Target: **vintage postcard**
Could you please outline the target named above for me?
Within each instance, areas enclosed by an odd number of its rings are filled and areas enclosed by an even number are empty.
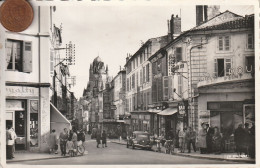
[[[156,1],[41,1],[7,0],[0,2],[0,71],[1,145],[1,167],[36,166],[60,166],[64,167],[79,166],[137,166],[146,167],[150,166],[181,167],[221,166],[228,167],[257,167],[256,135],[258,98],[259,76],[259,1],[242,2],[238,1],[188,1],[184,2],[171,0],[163,2]]]

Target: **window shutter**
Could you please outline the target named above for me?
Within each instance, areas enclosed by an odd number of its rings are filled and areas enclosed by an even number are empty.
[[[143,73],[141,68],[140,73],[140,85],[144,84],[143,83],[143,74],[141,73]]]
[[[157,81],[155,80],[153,80],[152,85],[152,102],[156,102],[157,100]]]
[[[169,95],[169,77],[168,76],[164,76],[163,79],[163,100],[167,100]]]
[[[179,47],[177,48],[176,49],[176,56],[177,62],[182,61],[182,49],[183,48]]]
[[[225,59],[225,64],[226,76],[227,76],[231,75],[230,71],[232,67],[231,64],[231,59]]]
[[[146,81],[145,74],[145,67],[143,67],[143,83],[147,82]]]
[[[168,98],[174,97],[173,96],[173,90],[171,90],[175,87],[172,86],[173,82],[172,83],[173,77],[174,76],[168,76]]]
[[[229,36],[225,36],[225,50],[229,50],[230,48],[230,37]]]
[[[139,78],[138,80],[139,76],[137,71],[136,73],[136,85],[138,88],[139,84]]]
[[[161,101],[162,101],[163,95],[163,90],[162,92],[163,87],[162,80],[163,80],[161,76],[160,78],[158,78],[157,82],[158,80],[158,100]]]
[[[149,82],[149,78],[150,80],[149,75],[149,64],[147,64],[146,67],[146,82]]]
[[[218,77],[218,66],[217,59],[214,59],[214,77]]]
[[[220,51],[224,50],[223,49],[223,38],[221,37],[219,37],[218,43],[219,41],[218,46]]]
[[[23,42],[23,48],[24,46],[23,55],[23,72],[27,72],[28,73],[32,72],[32,43],[30,42]]]
[[[254,45],[253,40],[253,35],[252,34],[248,34],[248,41],[247,48],[249,49],[253,49],[254,47],[254,46],[253,43]]]
[[[54,73],[54,54],[55,54],[54,50],[51,50],[50,53],[50,72],[52,76]]]

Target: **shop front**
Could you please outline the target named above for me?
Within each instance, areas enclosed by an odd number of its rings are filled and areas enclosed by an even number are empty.
[[[41,129],[42,122],[48,122],[48,125],[50,125],[50,120],[46,119],[45,121],[41,121],[40,116],[44,116],[43,115],[40,110],[41,109],[46,112],[44,108],[47,107],[47,102],[44,101],[42,108],[40,108],[39,89],[34,87],[16,86],[6,86],[6,125],[12,125],[17,135],[15,142],[15,150],[21,150],[38,151],[40,150],[45,151],[47,147],[47,140],[42,138],[47,136],[47,134],[42,135],[44,134],[40,131],[46,129]],[[43,100],[47,100],[47,97],[43,97]],[[48,132],[49,134],[49,129]]]

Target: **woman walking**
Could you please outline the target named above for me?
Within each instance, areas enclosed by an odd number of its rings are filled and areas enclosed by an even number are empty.
[[[99,130],[98,129],[96,136],[97,148],[99,148],[100,141],[101,139],[101,135]]]
[[[104,144],[106,148],[107,146],[107,141],[106,140],[107,136],[105,131],[103,131],[102,135],[101,139],[102,137],[102,148],[104,148]]]
[[[207,147],[206,142],[206,138],[207,134],[206,127],[205,123],[202,123],[201,125],[202,129],[199,131],[198,138],[198,147],[200,148],[200,152],[201,154],[205,154],[206,152]]]
[[[212,138],[213,142],[213,150],[215,153],[216,154],[220,154],[221,152],[221,137],[222,139],[220,132],[219,133],[219,129],[218,127],[214,127],[214,133]]]
[[[183,128],[183,131],[180,131],[179,134],[179,141],[180,149],[181,153],[184,153],[185,149],[185,147],[186,141],[185,143],[186,139],[186,128]]]
[[[58,143],[56,142],[58,142],[56,132],[54,128],[51,132],[49,142],[49,148],[50,146],[49,152],[50,154],[53,153],[57,154],[58,152],[57,151],[57,147]]]

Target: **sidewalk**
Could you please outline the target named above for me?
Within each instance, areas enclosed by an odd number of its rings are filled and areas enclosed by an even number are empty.
[[[242,158],[238,158],[236,153],[231,153],[213,154],[200,154],[200,153],[198,150],[197,152],[191,151],[191,153],[187,153],[187,150],[186,153],[180,153],[178,149],[176,148],[175,147],[175,151],[174,155],[182,156],[186,157],[190,157],[204,159],[218,160],[227,161],[237,162],[246,163],[251,163],[251,164],[255,163],[255,159],[254,159],[244,156]],[[126,145],[126,140],[119,141],[118,139],[114,140],[109,140],[110,142],[119,144],[124,145]],[[161,153],[165,153],[165,148],[163,147],[161,147]],[[155,144],[152,148],[152,151],[156,152],[156,147]]]

